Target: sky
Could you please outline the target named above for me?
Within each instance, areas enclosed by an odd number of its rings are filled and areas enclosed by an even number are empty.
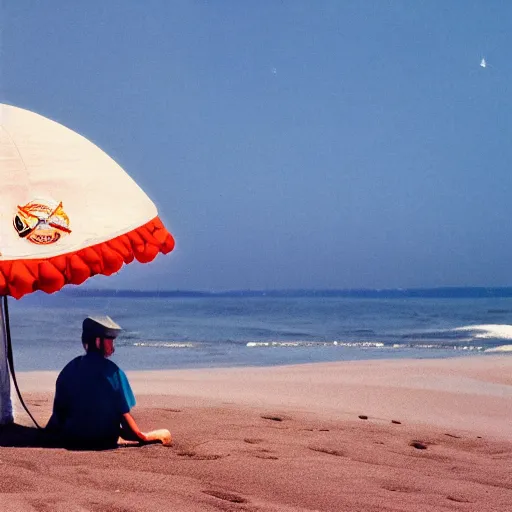
[[[114,277],[90,279],[89,287],[183,290],[373,288],[512,285],[512,94],[512,58],[512,1],[273,0],[90,0],[81,3],[64,0],[0,0],[0,101],[40,113],[84,135],[114,158],[155,202],[160,215],[176,240],[176,250],[148,265],[131,264]]]

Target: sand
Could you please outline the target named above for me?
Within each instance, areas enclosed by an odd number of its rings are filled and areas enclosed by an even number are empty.
[[[78,452],[38,447],[36,434],[24,412],[17,412],[17,426],[0,429],[0,511],[58,511],[131,512],[154,511],[451,511],[508,511],[512,502],[512,357],[503,355],[437,360],[406,360],[327,363],[264,368],[210,369],[127,373],[139,401],[132,413],[143,430],[170,428],[174,439],[173,446],[123,446],[116,450],[97,452]],[[56,372],[19,373],[19,383],[35,418],[44,424],[50,414]]]

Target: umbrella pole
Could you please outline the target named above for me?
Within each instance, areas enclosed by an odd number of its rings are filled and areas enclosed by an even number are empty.
[[[10,376],[8,364],[7,337],[6,332],[5,313],[3,301],[0,297],[0,425],[10,424],[14,421],[11,397],[11,391]]]

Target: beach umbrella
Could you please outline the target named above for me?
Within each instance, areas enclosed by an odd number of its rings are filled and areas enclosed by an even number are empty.
[[[123,265],[136,260],[143,263],[151,262],[158,253],[168,253],[174,248],[174,240],[159,218],[156,207],[143,191],[113,159],[86,138],[58,123],[35,113],[13,106],[0,104],[0,295],[4,296],[0,312],[0,425],[13,422],[8,359],[9,354],[7,296],[18,299],[39,289],[50,294],[69,284],[79,285],[95,274],[110,275],[119,271]]]

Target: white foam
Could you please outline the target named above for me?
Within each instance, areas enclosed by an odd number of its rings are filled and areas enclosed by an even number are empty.
[[[338,341],[333,343],[339,346],[349,347],[368,348],[380,348],[384,347],[384,343],[380,342],[346,342]]]
[[[334,345],[330,342],[321,342],[303,341],[297,340],[299,341],[283,341],[261,342],[247,342],[245,347],[298,347],[319,346]]]
[[[170,342],[149,341],[137,342],[132,345],[139,347],[168,348],[192,348],[195,346],[193,343],[185,342]]]
[[[380,348],[384,347],[384,343],[380,342],[351,342],[335,341],[331,342],[311,341],[283,341],[261,342],[247,342],[246,347],[297,347],[334,346],[364,348]]]
[[[481,339],[489,339],[493,338],[504,339],[512,339],[512,325],[502,324],[484,324],[480,325],[472,325],[464,326],[453,329],[455,331],[474,332],[474,338]]]

